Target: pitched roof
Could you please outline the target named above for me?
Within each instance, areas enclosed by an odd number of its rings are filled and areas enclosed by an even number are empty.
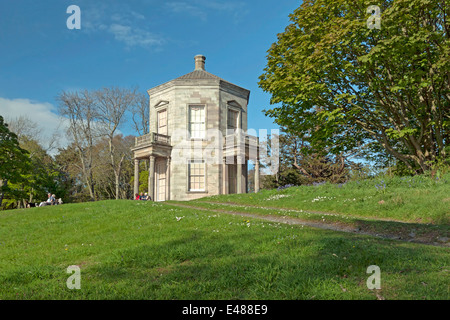
[[[245,95],[247,96],[247,101],[250,91],[234,84],[206,71],[205,68],[205,57],[201,55],[194,56],[195,62],[195,69],[191,72],[174,79],[148,90],[148,93],[155,92],[172,85],[183,84],[183,85],[190,82],[190,80],[194,80],[193,83],[195,83],[195,80],[212,80],[213,83],[218,83],[222,85],[230,86],[239,90],[243,90]],[[199,82],[204,83],[204,81]]]
[[[204,70],[195,70],[191,72],[177,78],[174,80],[191,79],[212,79],[226,81],[221,78]]]

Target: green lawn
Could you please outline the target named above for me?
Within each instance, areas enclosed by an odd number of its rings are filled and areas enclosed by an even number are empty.
[[[398,240],[429,244],[446,246],[450,247],[450,225],[446,224],[424,223],[396,221],[389,219],[382,219],[374,217],[364,217],[352,215],[302,210],[289,209],[272,207],[263,207],[260,205],[254,205],[238,204],[226,202],[209,201],[209,197],[189,202],[182,202],[170,201],[170,203],[179,207],[188,207],[219,213],[230,213],[253,217],[257,216],[270,221],[274,221],[308,225],[324,229],[329,229],[350,232],[354,232]]]
[[[239,204],[302,210],[319,211],[344,214],[349,216],[381,218],[408,222],[427,223],[446,225],[450,225],[450,173],[433,178],[424,176],[380,178],[349,182],[345,184],[326,184],[315,186],[303,186],[287,188],[282,190],[262,190],[256,194],[225,195],[208,197],[207,201],[220,202],[229,202]]]
[[[0,299],[375,299],[379,298],[392,299],[449,299],[450,252],[448,248],[375,238],[368,236],[282,224],[193,209],[184,209],[158,203],[120,200],[6,211],[0,213]],[[79,265],[81,269],[81,290],[68,290],[66,268],[71,265]],[[366,285],[367,269],[372,264],[381,268],[381,290],[369,290]],[[256,197],[264,197],[269,192],[263,192]]]

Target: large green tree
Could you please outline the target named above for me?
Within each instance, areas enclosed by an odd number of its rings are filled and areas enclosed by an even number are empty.
[[[369,0],[305,0],[301,6],[290,15],[291,23],[268,51],[268,63],[258,85],[272,95],[271,103],[277,105],[265,113],[275,118],[277,123],[295,132],[311,134],[310,144],[318,148],[328,147],[330,151],[337,154],[369,144],[375,148],[382,147],[385,152],[402,162],[408,167],[422,172],[428,170],[438,159],[446,157],[445,144],[449,141],[450,111],[450,71],[449,6],[446,1],[428,0],[412,0],[378,1],[381,17],[381,29],[373,28],[366,23],[372,18],[368,7],[374,3]]]
[[[67,195],[70,188],[70,180],[68,176],[48,152],[49,149],[44,148],[42,144],[39,140],[43,140],[41,135],[42,129],[39,125],[26,116],[21,116],[15,119],[9,119],[7,128],[14,139],[9,142],[15,141],[18,145],[22,153],[27,156],[14,162],[20,161],[21,167],[14,170],[15,178],[7,180],[8,182],[5,187],[7,191],[3,201],[3,208],[12,208],[25,206],[27,202],[39,202],[47,199],[47,193],[54,193],[59,198],[63,198],[64,203],[68,200]],[[46,140],[48,147],[51,148],[51,143],[47,143],[55,140],[51,138]]]
[[[9,130],[8,125],[4,122],[4,118],[0,115],[0,207],[2,204],[5,193],[16,193],[19,191],[10,187],[10,183],[18,183],[24,181],[24,175],[28,174],[30,167],[30,160],[28,154],[28,152],[20,147],[17,135]]]

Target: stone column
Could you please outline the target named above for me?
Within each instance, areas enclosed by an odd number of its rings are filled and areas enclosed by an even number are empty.
[[[259,163],[259,159],[256,159],[255,164],[255,174],[254,178],[255,184],[255,193],[259,192],[260,186],[260,180]]]
[[[167,158],[166,167],[166,176],[165,187],[165,191],[166,195],[165,200],[170,200],[170,168],[171,158],[169,157]]]
[[[242,156],[238,155],[236,158],[237,162],[237,166],[236,164],[237,170],[236,178],[237,182],[237,190],[236,190],[238,194],[242,193],[242,163],[243,161]]]
[[[134,189],[133,200],[135,195],[135,194],[139,193],[139,159],[134,158]]]
[[[155,156],[151,156],[149,157],[150,163],[149,168],[148,187],[148,194],[151,198],[154,202],[155,201],[154,194],[154,189],[155,171]]]
[[[244,188],[244,193],[248,193],[248,161],[246,158],[245,162],[244,171],[243,169],[244,175],[244,179],[245,183]]]
[[[222,170],[222,180],[223,186],[222,184],[223,190],[222,194],[227,194],[229,193],[228,184],[228,166],[226,163],[226,158],[223,159]]]

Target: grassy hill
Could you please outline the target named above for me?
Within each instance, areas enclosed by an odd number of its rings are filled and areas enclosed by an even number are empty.
[[[263,190],[256,194],[227,195],[208,197],[208,201],[217,202],[231,202],[236,204],[293,209],[339,213],[351,216],[380,218],[408,222],[426,223],[450,225],[450,173],[432,178],[424,175],[411,177],[382,177],[371,179],[354,181],[343,184],[322,184],[314,186],[303,186],[287,188],[282,190]]]
[[[263,190],[256,194],[239,194],[214,196],[199,199],[188,203],[191,207],[219,212],[236,213],[269,217],[272,221],[275,217],[292,218],[310,225],[320,225],[325,228],[350,231],[422,243],[450,245],[450,174],[432,178],[427,176],[380,178],[349,182],[345,184],[322,184],[311,186],[302,186],[276,189],[272,190]],[[187,203],[178,203],[171,201],[171,203],[185,206]]]
[[[85,203],[0,212],[0,299],[384,299],[449,299],[450,252],[448,248],[383,239],[362,235],[278,223],[192,208],[179,208],[169,204],[121,200]],[[71,290],[66,287],[67,266],[78,265],[81,270],[81,290]],[[365,284],[369,275],[365,272],[371,264],[381,268],[381,290],[369,290]],[[265,191],[257,195],[245,195],[248,201],[275,195]],[[235,202],[244,201],[244,195],[223,196]],[[282,194],[301,193],[300,189],[285,189]],[[320,186],[322,192],[332,186]],[[421,218],[415,212],[410,219]],[[268,200],[273,205],[277,205],[277,201]],[[289,206],[289,202],[278,202],[282,204]]]

